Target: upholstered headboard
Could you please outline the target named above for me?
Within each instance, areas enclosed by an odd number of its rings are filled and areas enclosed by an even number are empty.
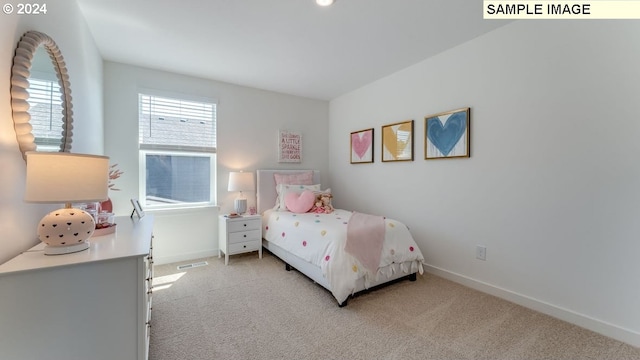
[[[269,169],[265,170],[257,170],[256,175],[257,173],[257,210],[260,215],[266,210],[273,208],[275,204],[277,196],[274,174],[293,174],[306,172],[311,170],[286,170]],[[314,184],[320,184],[320,172],[317,170],[313,170],[313,178]]]

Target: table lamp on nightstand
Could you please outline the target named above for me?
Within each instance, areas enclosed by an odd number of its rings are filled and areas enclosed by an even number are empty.
[[[238,191],[240,192],[239,196],[235,199],[234,204],[234,209],[236,213],[241,214],[245,213],[247,209],[247,199],[243,196],[242,191],[253,191],[255,187],[254,177],[252,172],[230,172],[229,177],[228,191]]]
[[[106,200],[108,196],[109,158],[105,156],[66,153],[62,152],[26,152],[27,165],[25,201],[35,203],[65,203],[65,207],[51,212],[43,217],[38,226],[37,233],[40,240],[47,245],[44,250],[45,255],[55,255],[66,254],[86,250],[90,245],[85,241],[90,238],[95,229],[95,223],[93,217],[87,212],[72,207],[70,203],[77,203],[96,202]]]

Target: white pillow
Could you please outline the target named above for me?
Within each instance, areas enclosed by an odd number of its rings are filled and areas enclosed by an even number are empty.
[[[320,191],[320,184],[308,185],[299,185],[281,184],[277,184],[276,190],[278,195],[273,210],[282,211],[288,211],[284,199],[287,192],[292,192],[301,193],[305,190],[309,190],[315,192]]]

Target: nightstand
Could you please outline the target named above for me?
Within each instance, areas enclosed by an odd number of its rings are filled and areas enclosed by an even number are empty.
[[[229,255],[233,255],[238,254],[255,251],[259,252],[259,258],[262,258],[262,221],[260,215],[244,215],[240,217],[230,218],[225,215],[219,215],[219,244],[218,257],[221,258],[221,253],[225,253],[225,265],[228,265]]]

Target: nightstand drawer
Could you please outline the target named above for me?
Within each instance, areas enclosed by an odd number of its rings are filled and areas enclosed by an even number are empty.
[[[232,221],[228,223],[228,229],[229,233],[241,231],[252,230],[260,230],[261,226],[261,219],[251,219],[253,220],[236,221]]]
[[[249,231],[233,232],[228,234],[228,241],[230,246],[234,243],[244,242],[251,241],[255,241],[261,238],[261,230],[251,230]]]
[[[252,241],[237,243],[229,244],[229,254],[232,254],[241,253],[259,250],[261,246],[261,241],[254,241],[256,240]]]

